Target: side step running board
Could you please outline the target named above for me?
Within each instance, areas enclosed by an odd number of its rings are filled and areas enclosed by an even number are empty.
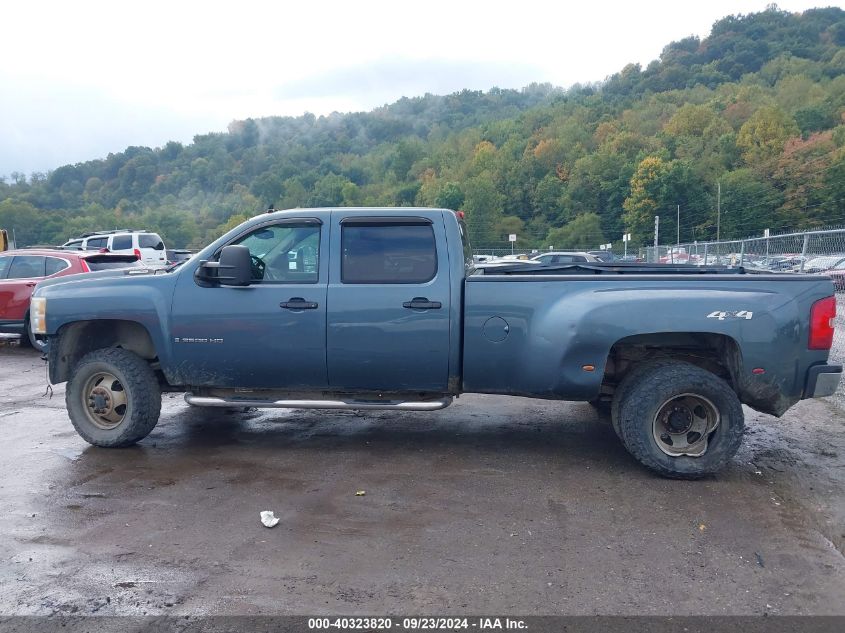
[[[433,411],[445,408],[452,404],[453,398],[450,396],[435,400],[415,401],[342,400],[255,400],[235,398],[227,398],[203,396],[196,396],[191,393],[185,393],[185,400],[189,405],[208,407],[244,407],[267,408],[318,409],[345,409],[378,410],[427,411]]]

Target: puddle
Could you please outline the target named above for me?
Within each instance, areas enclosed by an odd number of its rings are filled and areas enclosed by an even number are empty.
[[[51,448],[50,451],[51,452],[66,458],[72,461],[76,461],[82,456],[83,450],[78,448]]]

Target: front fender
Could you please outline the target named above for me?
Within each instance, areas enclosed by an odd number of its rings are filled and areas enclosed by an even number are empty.
[[[70,276],[67,282],[37,288],[35,295],[47,299],[46,324],[48,338],[53,338],[73,324],[84,323],[135,322],[148,333],[157,358],[162,365],[168,364],[173,351],[168,334],[170,323],[170,311],[175,282],[176,273],[142,276],[112,276],[97,278],[87,275]]]

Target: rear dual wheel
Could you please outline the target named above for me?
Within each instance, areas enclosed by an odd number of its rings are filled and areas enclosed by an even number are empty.
[[[744,428],[744,417],[740,401],[731,386],[720,377],[695,365],[678,361],[658,361],[634,369],[620,384],[614,396],[612,415],[614,428],[627,450],[646,467],[664,476],[675,478],[694,479],[715,473],[729,463],[741,444]]]

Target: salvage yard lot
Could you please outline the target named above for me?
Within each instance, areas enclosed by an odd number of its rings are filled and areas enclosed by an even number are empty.
[[[623,450],[610,427],[587,404],[464,395],[449,409],[433,413],[298,411],[225,412],[187,407],[180,395],[165,395],[161,422],[147,439],[130,449],[108,450],[88,446],[74,431],[66,416],[62,386],[46,397],[45,366],[34,351],[0,345],[0,509],[0,614],[377,614],[382,613],[647,614],[845,614],[845,418],[830,401],[803,401],[780,420],[746,409],[748,436],[736,459],[721,475],[696,482],[664,480],[644,470]],[[272,530],[259,524],[259,511],[272,509],[282,521]]]

